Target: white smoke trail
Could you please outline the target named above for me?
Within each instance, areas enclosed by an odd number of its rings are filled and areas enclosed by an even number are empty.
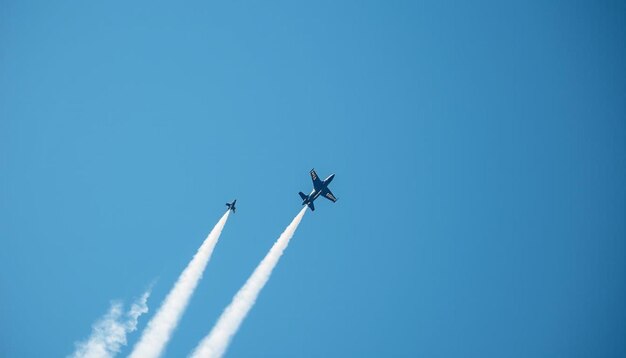
[[[230,211],[228,209],[202,244],[187,267],[184,270],[156,313],[154,317],[150,320],[139,341],[135,346],[129,358],[154,358],[159,357],[162,353],[189,302],[189,300],[195,289],[202,275],[229,215]]]
[[[191,355],[192,358],[217,357],[221,357],[225,352],[231,340],[249,311],[254,304],[260,292],[268,280],[273,270],[295,232],[307,209],[306,205],[289,225],[281,235],[244,285],[234,297],[231,303],[224,311],[211,331],[199,344]]]
[[[105,316],[93,325],[91,336],[85,341],[76,344],[76,351],[69,357],[76,358],[105,358],[112,357],[119,352],[121,347],[127,345],[126,334],[136,330],[139,316],[148,311],[147,302],[151,289],[148,289],[138,300],[134,302],[128,312],[123,317],[123,305],[119,302],[113,302],[110,309]]]

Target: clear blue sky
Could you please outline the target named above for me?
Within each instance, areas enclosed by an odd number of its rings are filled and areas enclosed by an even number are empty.
[[[623,357],[626,353],[626,65],[626,6],[623,1],[421,2],[414,1],[228,2],[98,1],[7,1],[0,3],[0,357],[61,357],[72,352],[74,342],[88,337],[91,324],[107,311],[112,298],[131,302],[157,277],[148,315],[141,316],[139,331],[129,336],[130,346],[225,208],[224,202],[239,198],[237,214],[231,216],[202,280],[167,350],[166,357],[185,357],[211,328],[218,316],[301,206],[297,192],[311,190],[308,170],[315,167],[321,177],[336,173],[332,188],[339,202],[319,201],[315,213],[308,212],[272,277],[229,349],[230,357],[393,357]]]

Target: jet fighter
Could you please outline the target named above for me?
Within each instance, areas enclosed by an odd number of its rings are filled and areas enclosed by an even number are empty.
[[[236,209],[235,206],[235,204],[237,200],[236,199],[231,203],[227,203],[225,204],[228,208],[229,209],[233,211],[234,214]]]
[[[317,174],[313,168],[310,173],[313,184],[313,188],[312,192],[308,195],[304,194],[303,192],[299,192],[300,197],[303,199],[302,205],[307,205],[313,212],[315,209],[314,202],[320,195],[333,202],[337,202],[337,198],[333,194],[328,188],[328,186],[334,178],[335,174],[331,175],[324,180],[320,180]]]

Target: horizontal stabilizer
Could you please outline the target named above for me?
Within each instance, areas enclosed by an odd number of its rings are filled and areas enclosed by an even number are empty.
[[[308,195],[305,194],[301,192],[299,192],[299,196],[303,199],[301,200],[306,200],[308,199]]]

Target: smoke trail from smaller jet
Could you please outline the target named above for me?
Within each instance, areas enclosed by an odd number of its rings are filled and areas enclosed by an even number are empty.
[[[211,357],[221,357],[225,352],[232,338],[254,304],[260,292],[268,280],[271,274],[295,232],[307,209],[306,205],[293,220],[281,235],[244,285],[237,293],[230,304],[224,311],[211,331],[199,344],[191,355],[192,358]]]
[[[141,297],[132,304],[130,310],[124,314],[122,302],[113,302],[107,314],[93,325],[91,336],[85,341],[76,344],[76,351],[69,357],[76,358],[104,358],[113,357],[120,352],[121,347],[127,344],[126,334],[136,330],[139,316],[148,312],[147,302],[151,289],[148,289]]]
[[[228,209],[204,241],[188,265],[184,270],[156,313],[154,317],[150,320],[139,341],[135,346],[129,358],[155,358],[161,355],[189,302],[190,298],[194,291],[201,277],[228,218],[230,211]]]

